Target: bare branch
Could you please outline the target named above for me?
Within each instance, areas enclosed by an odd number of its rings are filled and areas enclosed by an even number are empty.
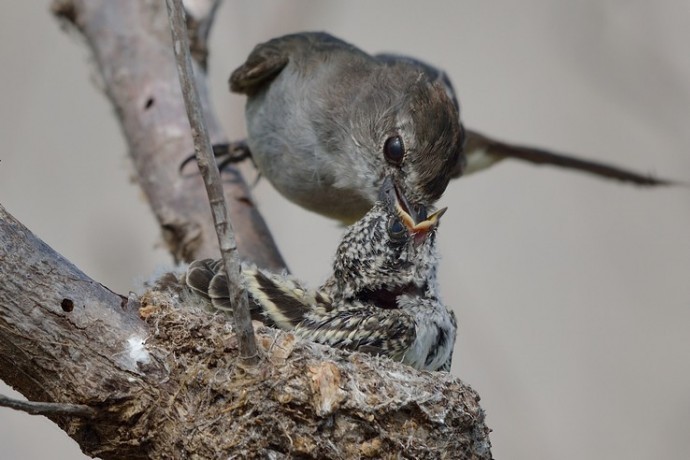
[[[33,415],[57,415],[79,417],[88,418],[92,418],[96,416],[97,412],[96,410],[86,405],[63,403],[35,402],[31,401],[23,401],[10,398],[0,394],[0,406],[10,408]]]
[[[218,168],[216,164],[201,108],[200,98],[194,80],[184,9],[181,0],[166,0],[179,77],[193,138],[197,163],[206,187],[228,283],[229,298],[233,306],[233,317],[242,357],[247,364],[256,364],[258,360],[258,353],[248,306],[248,298],[246,290],[242,288],[241,275],[241,267],[232,225],[228,220],[228,214]]]
[[[53,3],[53,10],[64,22],[81,32],[92,50],[106,93],[113,105],[121,123],[140,184],[161,226],[164,237],[176,261],[189,261],[206,257],[218,258],[219,250],[214,228],[208,213],[208,201],[199,175],[180,175],[178,167],[194,148],[178,79],[164,3],[158,0],[122,1],[98,0],[58,0]],[[224,187],[236,236],[238,249],[242,257],[260,266],[277,270],[285,268],[285,264],[252,200],[247,186],[238,170],[226,167]],[[213,113],[203,70],[193,61],[202,109],[213,144],[227,142]],[[195,33],[195,50],[206,49],[204,41],[216,4],[208,1],[211,7],[200,10],[193,20],[200,25],[200,33]]]
[[[63,417],[63,412],[43,413],[57,423],[87,451],[103,448],[103,443],[93,438],[118,440],[116,425],[125,427],[131,424],[131,417],[139,417],[146,405],[153,404],[157,396],[146,390],[145,378],[160,381],[165,372],[141,349],[149,333],[147,325],[138,317],[138,302],[112,292],[101,284],[91,279],[37,238],[0,206],[0,271],[2,278],[0,285],[0,378],[31,400],[92,407],[103,423]],[[128,457],[129,449],[118,446],[120,455]]]

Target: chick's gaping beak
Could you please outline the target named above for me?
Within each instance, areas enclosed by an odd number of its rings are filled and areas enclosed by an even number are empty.
[[[427,215],[427,210],[424,205],[418,204],[414,206],[410,204],[405,195],[391,176],[387,176],[382,185],[380,193],[380,199],[389,205],[393,205],[402,222],[411,234],[415,235],[415,238],[424,236],[434,229],[438,224],[442,215],[447,211],[447,208],[443,208],[436,211],[430,215]]]

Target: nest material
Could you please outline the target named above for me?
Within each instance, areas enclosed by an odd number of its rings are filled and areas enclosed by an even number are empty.
[[[142,297],[141,314],[152,327],[145,346],[155,361],[163,363],[169,375],[160,385],[160,402],[144,417],[146,438],[143,442],[156,444],[154,450],[166,458],[336,458],[491,458],[489,437],[478,395],[469,387],[447,373],[418,371],[397,362],[358,353],[349,353],[301,340],[290,333],[271,329],[255,321],[255,329],[262,359],[257,367],[245,367],[238,359],[238,347],[230,322],[222,315],[212,315],[197,305],[179,305],[179,296],[164,292],[150,291]]]

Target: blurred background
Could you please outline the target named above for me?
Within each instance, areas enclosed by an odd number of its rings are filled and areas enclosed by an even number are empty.
[[[478,390],[488,419],[495,458],[615,459],[688,458],[690,449],[690,189],[686,188],[642,189],[549,168],[505,162],[483,173],[452,182],[440,204],[449,207],[440,230],[442,295],[460,319],[453,373]],[[690,4],[686,1],[456,1],[252,1],[226,1],[220,10],[212,33],[210,75],[216,108],[230,138],[244,137],[243,98],[227,92],[227,78],[257,43],[292,31],[326,30],[370,52],[394,51],[416,56],[446,69],[459,93],[465,125],[501,139],[553,148],[690,183]],[[87,49],[76,36],[63,33],[43,1],[6,4],[0,20],[0,140],[0,203],[26,226],[95,279],[123,294],[170,259],[162,246],[156,223],[132,178],[132,169],[115,115],[98,86]],[[342,230],[337,224],[293,206],[261,180],[254,196],[294,274],[315,285],[324,279]],[[78,446],[48,420],[0,408],[0,457],[7,459],[82,459]],[[19,396],[3,384],[0,393]]]

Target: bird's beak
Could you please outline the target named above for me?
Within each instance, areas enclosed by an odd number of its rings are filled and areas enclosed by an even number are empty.
[[[380,194],[382,201],[394,206],[402,222],[411,234],[415,235],[415,240],[422,241],[426,236],[430,232],[439,224],[441,216],[447,211],[447,208],[443,208],[436,211],[430,215],[427,215],[426,207],[422,205],[412,206],[409,202],[399,186],[396,184],[391,176],[387,176],[383,182]]]
[[[410,232],[415,234],[422,233],[427,233],[434,229],[438,224],[442,215],[447,211],[447,207],[445,207],[436,211],[430,215],[425,220],[415,221],[413,217],[400,207],[398,207],[398,212],[404,225],[407,227]]]

